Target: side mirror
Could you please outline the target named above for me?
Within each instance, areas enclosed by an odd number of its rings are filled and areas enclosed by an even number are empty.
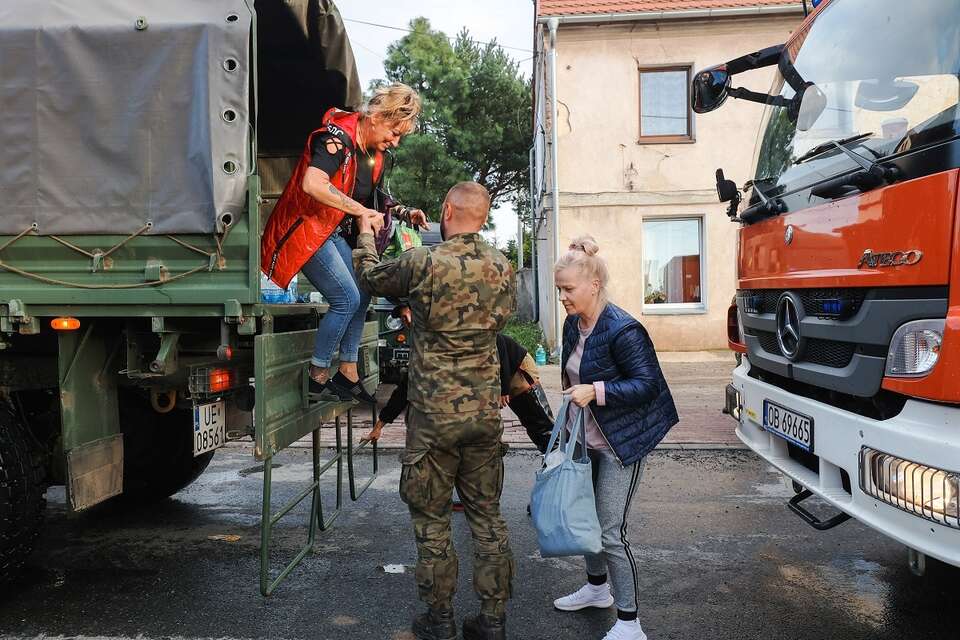
[[[722,202],[729,202],[727,214],[732,220],[737,220],[737,211],[742,199],[741,194],[735,182],[725,178],[724,173],[722,169],[717,169],[716,174],[716,188],[719,200]]]
[[[814,84],[808,83],[800,95],[795,98],[795,104],[799,104],[798,105],[795,119],[798,131],[809,131],[820,117],[826,109],[828,100],[826,96],[822,90]]]
[[[913,82],[901,80],[865,80],[860,82],[854,103],[857,107],[872,111],[894,111],[900,109],[913,99],[919,89],[919,85]]]
[[[724,173],[722,169],[717,169],[716,174],[716,187],[718,198],[720,202],[729,202],[735,199],[738,195],[739,191],[735,182],[725,178]]]
[[[691,105],[694,112],[701,114],[712,111],[720,107],[728,97],[731,81],[731,76],[724,64],[703,70],[696,73],[692,82]]]

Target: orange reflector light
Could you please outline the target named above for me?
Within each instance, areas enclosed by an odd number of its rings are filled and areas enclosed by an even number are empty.
[[[405,343],[406,339],[406,335],[401,333],[397,335],[396,340],[399,343]]]
[[[209,389],[211,393],[221,392],[227,390],[231,387],[231,371],[228,369],[218,369],[212,369],[209,374]]]
[[[78,319],[71,317],[58,317],[51,320],[51,326],[54,330],[63,331],[71,331],[79,329],[80,325],[80,321]]]

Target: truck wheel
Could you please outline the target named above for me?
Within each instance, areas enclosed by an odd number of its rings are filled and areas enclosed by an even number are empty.
[[[214,451],[193,457],[193,422],[192,411],[185,409],[175,409],[165,414],[157,413],[150,405],[148,399],[137,394],[121,390],[119,407],[121,428],[124,438],[124,463],[123,494],[117,498],[120,502],[135,503],[151,502],[171,496],[195,481],[207,467],[212,459]]]
[[[37,539],[45,505],[42,469],[31,453],[25,430],[8,406],[2,405],[0,409],[0,585],[14,577],[29,556]]]

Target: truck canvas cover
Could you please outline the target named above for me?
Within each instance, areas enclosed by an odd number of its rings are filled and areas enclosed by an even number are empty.
[[[244,0],[2,0],[0,8],[0,235],[17,235],[35,223],[39,234],[214,233],[225,212],[235,220],[245,205],[246,177],[250,167],[250,45],[252,12]]]

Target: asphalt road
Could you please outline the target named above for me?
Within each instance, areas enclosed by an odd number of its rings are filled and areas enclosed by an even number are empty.
[[[358,503],[348,503],[339,520],[273,597],[264,600],[257,589],[261,474],[248,451],[221,450],[202,479],[173,499],[130,513],[104,507],[77,517],[67,516],[61,492],[51,491],[46,529],[23,577],[0,598],[0,637],[41,636],[408,639],[407,621],[418,610],[412,574],[415,552],[405,508],[395,493],[400,470],[394,453],[382,459],[382,475]],[[935,564],[923,579],[908,573],[905,549],[853,521],[825,534],[813,531],[784,508],[789,493],[774,473],[746,451],[664,451],[652,453],[631,519],[631,532],[642,566],[642,623],[651,640],[747,639],[824,640],[957,638],[960,571]],[[613,620],[614,612],[562,613],[552,610],[551,599],[579,587],[583,580],[581,560],[540,558],[525,509],[536,460],[530,453],[509,454],[504,506],[519,567],[508,623],[511,637],[532,640],[543,638],[600,639]],[[275,459],[275,496],[291,497],[309,473],[309,454],[299,449]],[[476,608],[469,582],[469,533],[460,515],[455,522],[456,541],[463,561],[457,605],[460,617]],[[303,541],[303,512],[296,512],[278,533],[273,555],[276,562],[292,556]],[[235,541],[209,539],[220,535],[240,537]],[[328,501],[334,487],[325,485]]]

